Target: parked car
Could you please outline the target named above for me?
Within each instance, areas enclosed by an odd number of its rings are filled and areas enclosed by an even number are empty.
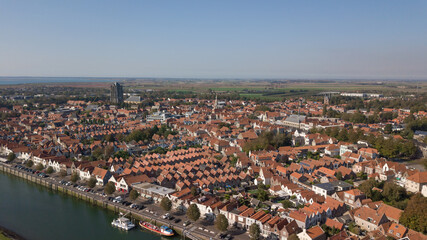
[[[225,238],[227,240],[231,240],[233,237],[229,234],[227,234]]]
[[[123,200],[121,196],[119,196],[115,198],[114,197],[113,202],[117,203],[121,203]]]
[[[182,220],[180,218],[176,218],[174,221],[176,223],[178,223]]]

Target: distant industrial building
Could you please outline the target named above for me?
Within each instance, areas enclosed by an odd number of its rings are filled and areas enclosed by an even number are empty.
[[[339,95],[343,96],[352,97],[359,97],[363,98],[367,97],[366,93],[342,93]]]
[[[123,87],[118,83],[116,82],[111,85],[111,95],[110,99],[111,103],[118,104],[123,102]]]
[[[125,100],[124,101],[125,103],[132,104],[138,104],[142,102],[142,100],[140,96],[131,96]]]
[[[359,93],[346,93],[344,92],[339,94],[342,96],[353,97],[370,98],[376,98],[383,97],[383,94],[375,94]]]
[[[305,123],[306,119],[306,116],[302,115],[290,115],[283,121],[283,125],[299,129],[301,127],[301,123]]]
[[[155,112],[152,114],[147,116],[146,119],[147,122],[156,121],[161,121],[162,123],[166,123],[166,120],[172,117],[172,116],[173,115],[168,112]]]

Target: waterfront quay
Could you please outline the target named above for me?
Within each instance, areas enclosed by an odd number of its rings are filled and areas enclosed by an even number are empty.
[[[206,229],[201,229],[193,225],[186,227],[182,226],[182,222],[176,223],[163,219],[160,214],[152,211],[139,210],[133,209],[127,206],[109,201],[105,197],[99,196],[93,193],[80,191],[72,186],[66,186],[61,184],[55,179],[50,177],[44,178],[32,174],[16,168],[8,164],[0,163],[0,171],[8,174],[13,175],[42,186],[55,192],[60,192],[74,197],[87,202],[95,206],[112,211],[116,214],[123,213],[129,218],[137,223],[139,220],[148,221],[157,225],[167,225],[183,238],[198,240],[207,239],[216,239],[215,233]]]

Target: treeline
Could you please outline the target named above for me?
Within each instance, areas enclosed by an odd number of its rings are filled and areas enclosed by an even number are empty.
[[[427,118],[423,118],[415,119],[415,117],[411,113],[404,121],[406,125],[404,130],[400,132],[400,135],[405,138],[410,139],[412,139],[414,135],[414,132],[418,130],[423,131],[427,131]]]
[[[407,206],[404,211],[400,217],[399,222],[403,225],[413,230],[427,234],[427,198],[418,193],[415,195],[408,201]]]
[[[262,133],[261,133],[259,137],[258,138],[248,142],[243,146],[243,150],[248,153],[249,151],[266,150],[276,150],[280,147],[285,146],[291,146],[292,142],[292,138],[290,134],[284,133],[275,133],[270,131],[266,131]]]
[[[356,143],[361,140],[365,141],[372,146],[378,150],[381,155],[387,158],[412,158],[416,156],[417,148],[414,143],[410,140],[394,139],[391,135],[388,139],[381,135],[377,136],[373,134],[369,134],[367,137],[361,129],[332,128],[328,128],[325,130],[323,129],[319,131],[315,130],[311,130],[311,132],[317,132],[326,134],[331,137],[333,137],[340,141],[347,142]]]
[[[406,189],[392,182],[378,182],[373,179],[369,179],[361,184],[359,187],[360,190],[365,193],[368,198],[372,199],[373,202],[379,201],[383,201],[388,204],[397,208],[401,209],[405,209],[408,203],[410,195],[406,191]]]
[[[377,99],[366,101],[364,99],[357,97],[335,96],[330,99],[331,105],[338,105],[345,104],[345,110],[362,109],[367,109],[368,111],[372,110],[376,111],[381,112],[383,108],[405,109],[409,109],[413,112],[423,111],[427,111],[427,107],[424,102],[427,102],[427,97],[424,93],[424,95],[416,98],[396,98],[388,100],[381,100]]]
[[[142,141],[147,142],[151,141],[154,134],[156,134],[162,136],[166,138],[169,134],[175,135],[178,133],[166,125],[162,125],[159,129],[156,124],[154,127],[141,130],[140,129],[134,130],[127,136],[123,139],[127,142],[135,141],[137,142]]]
[[[406,109],[410,109],[412,113],[413,112],[423,111],[427,111],[427,107],[425,104],[427,101],[427,96],[425,95],[415,98],[398,98],[387,100],[377,100],[379,99],[372,100],[366,103],[366,108],[369,109],[374,109],[381,110],[384,108]]]
[[[395,118],[398,116],[398,113],[389,112],[385,112],[379,113],[381,112],[375,111],[373,115],[366,116],[362,113],[359,111],[354,112],[356,113],[341,113],[332,109],[333,108],[326,109],[326,105],[323,110],[323,115],[324,115],[330,118],[340,118],[343,120],[348,121],[354,123],[362,123],[369,124],[386,122]]]
[[[92,152],[90,156],[87,156],[82,159],[91,161],[102,160],[108,160],[110,157],[115,158],[120,158],[127,159],[131,156],[130,155],[127,151],[121,150],[120,150],[116,152],[115,153],[114,146],[107,146],[103,147],[98,147],[94,150]]]

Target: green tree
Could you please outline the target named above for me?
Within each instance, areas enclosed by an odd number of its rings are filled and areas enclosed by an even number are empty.
[[[48,174],[52,174],[54,171],[54,169],[50,166],[46,169],[46,173]]]
[[[104,190],[105,193],[109,195],[115,192],[115,186],[113,182],[108,182],[105,187]]]
[[[391,202],[391,201],[395,202],[403,200],[407,196],[405,188],[402,187],[392,182],[386,182],[384,185],[383,191],[382,194],[387,200]]]
[[[93,177],[92,177],[88,180],[88,184],[89,188],[94,188],[96,186],[97,180]]]
[[[191,189],[191,194],[194,196],[198,195],[197,194],[197,188],[194,186],[192,186]]]
[[[104,140],[107,142],[114,142],[114,140],[115,140],[113,135],[109,134],[105,136],[104,135]]]
[[[342,180],[342,174],[339,170],[336,174],[336,178],[339,180]]]
[[[296,233],[292,234],[288,237],[288,240],[299,240],[299,238],[296,234]]]
[[[65,170],[60,170],[59,174],[62,178],[63,177],[67,176],[67,171]]]
[[[97,160],[101,159],[102,157],[103,159],[104,150],[101,148],[100,147],[96,148],[92,153],[92,156]]]
[[[363,192],[364,192],[367,197],[371,198],[372,196],[372,188],[377,187],[378,185],[378,183],[374,180],[376,179],[370,179],[366,181],[359,185],[359,189]]]
[[[187,211],[187,215],[190,220],[197,221],[200,217],[200,211],[196,204],[191,204],[188,209]]]
[[[15,153],[12,152],[8,154],[7,159],[9,161],[13,161],[16,157]]]
[[[106,146],[104,150],[104,157],[107,159],[114,154],[114,146]]]
[[[349,139],[348,136],[348,130],[346,128],[342,128],[339,132],[338,136],[337,137],[338,140],[343,141],[347,141]]]
[[[28,160],[25,165],[30,168],[34,165],[34,162],[32,160]]]
[[[357,225],[356,226],[354,222],[351,222],[349,225],[349,231],[350,231],[355,234],[358,235],[360,234],[360,229]]]
[[[130,195],[129,195],[132,200],[136,200],[139,196],[139,193],[134,189],[130,191]]]
[[[262,105],[260,105],[256,107],[255,108],[254,112],[259,111],[271,111],[271,110],[268,106]]]
[[[269,195],[267,191],[263,190],[258,190],[258,192],[257,196],[258,200],[263,201],[265,201],[269,199]]]
[[[383,200],[383,196],[381,192],[380,191],[372,190],[371,192],[371,196],[370,198],[374,201],[379,201]]]
[[[36,165],[36,170],[39,170],[40,171],[44,169],[44,166],[43,165],[39,163],[39,164]]]
[[[392,125],[390,124],[386,124],[386,126],[384,128],[384,132],[387,133],[391,133],[392,131]]]
[[[249,231],[250,239],[252,240],[256,240],[260,239],[261,230],[260,229],[258,225],[259,224],[253,223],[254,224],[250,225]]]
[[[358,172],[360,173],[357,173],[357,177],[363,180],[367,180],[367,174],[362,172]]]
[[[160,203],[160,207],[161,206],[163,210],[168,211],[170,211],[172,207],[172,203],[170,199],[166,197],[162,198],[162,199]]]
[[[120,158],[127,159],[131,156],[130,155],[127,151],[121,150],[119,151],[117,151],[114,155],[115,158]]]
[[[216,219],[215,224],[215,226],[219,231],[224,232],[226,231],[229,225],[228,220],[225,216],[226,215],[220,214],[219,214]]]
[[[399,220],[401,224],[413,230],[427,234],[427,198],[422,196],[421,194],[415,194],[409,201],[406,207],[401,215]]]
[[[283,208],[287,209],[288,208],[292,208],[293,207],[293,203],[291,201],[287,200],[283,200],[282,203]]]
[[[75,183],[76,182],[79,180],[79,176],[75,171],[71,176],[71,181]]]
[[[266,131],[262,133],[261,133],[259,137],[253,140],[246,143],[243,147],[243,149],[245,152],[261,150],[269,150],[276,149],[282,146],[291,146],[292,141],[291,136],[290,134],[283,133],[275,133],[270,131]]]

